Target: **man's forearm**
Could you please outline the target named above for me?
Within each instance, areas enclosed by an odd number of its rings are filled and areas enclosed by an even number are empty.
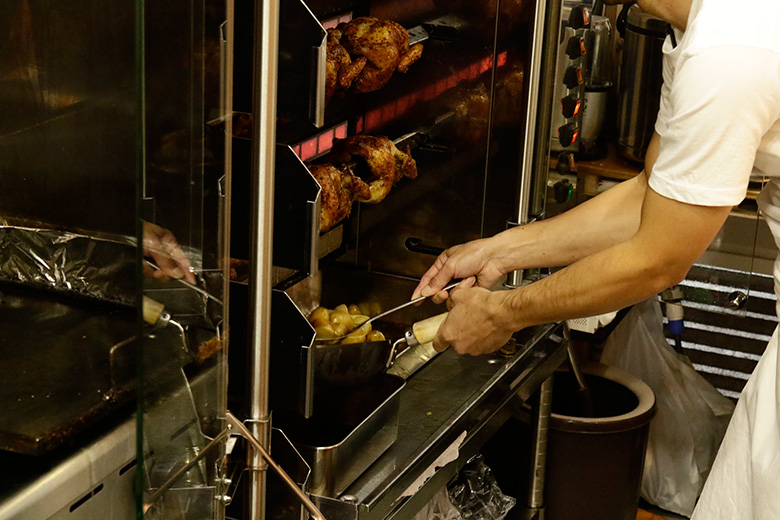
[[[630,238],[638,230],[642,204],[647,184],[643,173],[634,178],[624,182],[558,216],[511,229],[503,232],[490,239],[490,247],[505,272],[525,268],[565,266]]]
[[[540,281],[506,293],[503,297],[505,320],[515,320],[511,328],[518,329],[534,324],[594,315],[616,310],[643,300],[678,282],[684,277],[690,267],[708,246],[729,214],[731,207],[711,207],[690,205],[665,198],[648,189],[642,205],[641,226],[629,239],[579,260]]]
[[[603,314],[642,301],[675,283],[673,273],[664,273],[648,265],[643,265],[643,256],[635,253],[623,243],[576,262],[539,281],[512,291],[504,291],[504,304],[505,318],[515,330],[542,323]]]

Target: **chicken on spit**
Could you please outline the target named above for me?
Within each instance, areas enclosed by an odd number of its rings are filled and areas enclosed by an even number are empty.
[[[321,188],[320,232],[324,232],[329,230],[342,220],[350,215],[353,203],[357,198],[364,199],[371,197],[369,185],[351,173],[348,168],[335,166],[327,163],[323,163],[309,166],[309,170]]]
[[[362,72],[367,60],[364,56],[353,61],[347,51],[339,42],[342,34],[336,30],[329,30],[328,35],[326,61],[326,81],[325,102],[328,103],[332,98],[336,92],[348,90],[354,80]]]
[[[359,17],[329,30],[329,41],[340,44],[357,62],[364,57],[367,61],[351,84],[351,90],[360,93],[375,91],[384,86],[396,70],[405,74],[411,64],[421,57],[423,48],[422,44],[409,45],[409,35],[405,28],[393,21],[367,17]]]
[[[363,180],[369,183],[370,191],[370,196],[366,197],[359,196],[355,199],[361,202],[375,204],[381,202],[388,194],[393,186],[404,177],[413,179],[417,177],[416,163],[408,151],[404,152],[398,149],[390,139],[381,136],[355,135],[344,139],[338,139],[334,141],[333,148],[329,155],[330,161],[346,165],[352,163],[362,166],[361,161],[365,164],[367,171],[363,176]]]
[[[322,190],[320,224],[320,232],[326,232],[350,214],[353,203],[357,201],[375,204],[383,200],[394,185],[404,177],[417,178],[416,163],[409,153],[399,150],[392,141],[385,137],[361,135],[335,140],[332,151],[320,163],[308,166],[310,171],[320,185]]]

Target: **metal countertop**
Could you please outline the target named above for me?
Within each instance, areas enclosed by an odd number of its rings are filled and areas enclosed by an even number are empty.
[[[496,355],[475,357],[461,356],[449,350],[437,356],[409,378],[401,394],[398,440],[337,499],[314,496],[314,500],[329,520],[347,520],[401,519],[413,516],[463,465],[509,417],[507,404],[515,395],[526,400],[538,387],[566,358],[566,349],[562,339],[561,324],[548,324],[521,332],[517,342],[519,351],[509,359]],[[457,460],[444,465],[416,491],[416,483],[442,454],[457,447]],[[412,485],[411,496],[404,496]]]

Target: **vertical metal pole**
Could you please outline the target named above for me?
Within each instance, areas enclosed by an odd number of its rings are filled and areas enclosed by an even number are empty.
[[[525,132],[526,137],[524,143],[517,216],[516,224],[527,224],[531,215],[532,205],[531,196],[533,187],[538,191],[541,184],[539,177],[543,177],[546,188],[546,174],[551,114],[550,109],[554,92],[555,71],[562,0],[547,1],[537,0],[534,22],[536,28],[532,46],[530,65],[528,110]],[[506,284],[509,288],[522,286],[523,271],[514,271],[508,274]],[[539,207],[537,202],[533,207]]]
[[[264,446],[270,446],[271,431],[268,389],[269,377],[273,220],[275,156],[276,103],[278,64],[279,0],[255,0],[254,4],[253,87],[253,125],[252,176],[253,180],[251,229],[249,321],[249,401],[247,426],[253,437]],[[246,520],[265,520],[267,465],[259,452],[249,445],[247,455],[247,466],[249,470],[246,511]]]
[[[234,0],[226,0],[225,5],[226,21],[222,28],[221,79],[221,105],[220,114],[225,126],[225,140],[224,147],[225,159],[223,181],[221,185],[223,202],[220,216],[222,220],[219,255],[224,274],[222,288],[223,315],[222,338],[223,343],[230,315],[229,302],[230,279],[226,272],[230,256],[231,212],[232,190],[232,112],[234,29]],[[222,356],[220,371],[219,398],[218,409],[221,415],[227,411],[227,392],[228,376],[227,347]]]
[[[529,488],[526,503],[524,519],[531,520],[542,520],[544,516],[544,488],[546,469],[546,462],[549,421],[551,412],[553,380],[551,376],[542,383],[538,392],[538,402],[534,404],[531,424],[533,431],[531,466],[531,473],[529,481]]]

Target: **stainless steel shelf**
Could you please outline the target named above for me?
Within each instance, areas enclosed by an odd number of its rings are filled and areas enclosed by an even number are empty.
[[[410,518],[443,486],[510,416],[508,402],[516,396],[525,401],[566,358],[560,324],[550,324],[524,331],[518,339],[518,353],[508,359],[499,355],[475,357],[460,356],[450,350],[439,355],[408,379],[401,396],[398,439],[372,466],[337,498],[313,496],[314,501],[329,520],[369,520]],[[419,490],[417,484],[436,464],[442,455],[457,447],[456,459],[438,468]]]

